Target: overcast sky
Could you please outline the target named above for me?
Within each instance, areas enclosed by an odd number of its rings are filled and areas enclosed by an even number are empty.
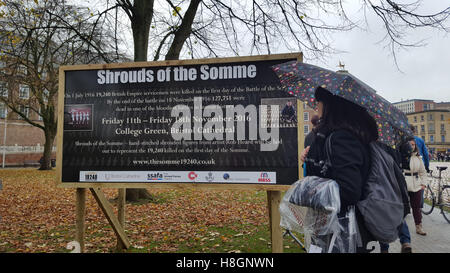
[[[381,44],[377,44],[383,37],[380,27],[380,19],[373,15],[369,15],[368,20],[371,26],[369,31],[356,30],[333,36],[336,48],[348,52],[334,55],[326,60],[326,62],[310,61],[310,63],[325,67],[332,70],[337,70],[339,61],[344,62],[346,70],[375,89],[382,96],[391,102],[410,99],[429,99],[437,102],[450,101],[450,32],[446,35],[442,32],[426,30],[415,30],[409,37],[410,41],[417,41],[425,39],[427,46],[397,51],[397,62],[399,67],[397,68],[390,51]],[[426,0],[424,8],[428,11],[435,11],[448,7],[449,1],[433,0]]]

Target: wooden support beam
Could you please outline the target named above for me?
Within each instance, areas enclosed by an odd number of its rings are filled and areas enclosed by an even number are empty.
[[[99,205],[113,229],[116,234],[117,237],[126,249],[130,247],[130,244],[123,228],[113,211],[112,206],[111,206],[101,190],[96,188],[90,188],[90,190]]]
[[[83,253],[85,252],[85,244],[84,239],[85,231],[85,227],[86,205],[86,189],[82,188],[77,188],[76,193],[76,240],[80,245],[80,252]]]
[[[305,140],[304,127],[305,124],[303,115],[305,110],[303,101],[301,101],[297,99],[297,121],[298,121],[297,125],[298,145],[298,159],[302,158],[301,157],[301,153],[302,153],[304,149],[303,150]],[[299,170],[299,179],[301,179],[304,177],[303,166],[304,165],[300,165],[301,160],[298,160],[299,164],[298,168]]]
[[[117,206],[118,210],[118,220],[123,229],[125,229],[125,215],[126,195],[126,189],[124,188],[122,188],[118,190]],[[125,248],[121,241],[121,240],[118,239],[117,242],[117,251],[120,252]]]
[[[279,207],[281,200],[281,191],[267,191],[268,200],[269,216],[269,222],[271,234],[272,249],[272,253],[283,253],[283,243],[282,230],[280,225],[281,215],[280,217]]]

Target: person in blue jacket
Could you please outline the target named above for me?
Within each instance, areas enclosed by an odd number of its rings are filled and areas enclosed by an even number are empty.
[[[429,167],[429,155],[428,150],[423,139],[415,135],[416,134],[415,130],[415,126],[411,125],[410,128],[414,136],[415,142],[420,155],[424,163],[425,168],[428,174],[430,172]],[[421,207],[423,207],[424,200],[423,195],[423,190],[422,193]]]
[[[412,126],[411,124],[410,128],[414,136],[415,141],[421,157],[422,157],[426,171],[429,173],[429,155],[428,150],[423,139],[415,135],[416,134],[415,130],[415,126]]]

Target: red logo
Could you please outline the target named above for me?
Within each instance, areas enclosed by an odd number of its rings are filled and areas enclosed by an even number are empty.
[[[258,178],[258,182],[271,182],[271,181],[268,174],[264,172],[265,173],[261,173],[260,178]]]
[[[199,176],[194,172],[193,171],[188,174],[188,178],[191,180],[194,180]]]

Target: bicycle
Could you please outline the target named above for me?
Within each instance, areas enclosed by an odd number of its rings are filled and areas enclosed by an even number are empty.
[[[439,176],[432,176],[432,171],[430,176],[437,179],[438,183],[437,188],[437,198],[429,183],[424,190],[424,199],[428,199],[431,203],[430,207],[422,207],[422,214],[429,215],[433,211],[434,207],[438,207],[441,209],[441,213],[448,223],[450,223],[450,185],[445,184],[441,185],[442,179],[441,172],[448,168],[443,166],[439,167],[440,166],[436,167],[439,172]]]

